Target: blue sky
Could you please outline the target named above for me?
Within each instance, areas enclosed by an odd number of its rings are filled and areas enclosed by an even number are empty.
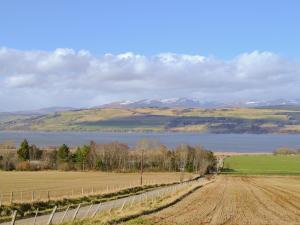
[[[189,54],[213,55],[222,58],[230,58],[242,53],[255,50],[270,51],[289,57],[299,57],[300,51],[300,31],[299,27],[300,17],[300,1],[280,0],[276,1],[266,0],[262,1],[254,0],[248,1],[228,0],[224,1],[218,0],[203,1],[191,0],[182,1],[176,0],[153,0],[149,1],[131,0],[84,1],[58,0],[45,1],[35,0],[6,0],[0,2],[0,25],[1,29],[0,46],[25,50],[52,50],[59,48],[87,49],[95,54],[112,53],[118,53],[130,51],[141,54],[151,55],[163,52],[171,52]]]
[[[229,102],[236,101],[256,101],[282,99],[297,99],[300,94],[300,31],[299,27],[300,17],[300,1],[282,0],[247,1],[235,0],[186,1],[172,0],[111,0],[107,1],[77,0],[2,0],[0,4],[0,111],[8,111],[32,109],[55,106],[90,107],[113,101],[128,100],[192,97],[205,101]]]

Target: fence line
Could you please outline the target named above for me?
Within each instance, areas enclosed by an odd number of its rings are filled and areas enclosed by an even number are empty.
[[[44,190],[21,191],[5,192],[0,193],[0,206],[4,204],[21,203],[27,203],[40,201],[44,201],[57,200],[63,198],[71,198],[69,199],[87,196],[98,195],[112,193],[126,189],[137,187],[140,187],[140,185],[137,181],[136,183],[132,183],[120,185],[116,184],[98,185],[73,188],[44,189]],[[156,182],[153,180],[145,180],[143,186],[150,185],[155,185],[168,184],[166,183]]]
[[[64,210],[58,210],[56,205],[53,209],[50,215],[46,216],[37,216],[38,212],[38,208],[33,219],[34,223],[32,224],[41,225],[60,224],[64,222],[71,222],[77,219],[92,218],[101,213],[108,212],[110,216],[113,210],[118,213],[122,212],[126,208],[132,209],[131,208],[138,205],[140,206],[144,204],[152,203],[170,196],[173,194],[183,190],[199,181],[191,181],[183,183],[177,184],[171,186],[161,187],[157,189],[153,190],[137,195],[102,203],[94,204],[92,203],[83,207],[80,203],[76,208],[70,209],[70,205]],[[18,224],[18,220],[16,222],[16,212],[13,213],[12,218],[11,224],[15,223]],[[21,222],[19,224],[25,224],[26,222],[19,221]]]

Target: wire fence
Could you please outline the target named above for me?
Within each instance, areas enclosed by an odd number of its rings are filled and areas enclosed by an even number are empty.
[[[6,205],[16,203],[29,203],[34,202],[56,200],[66,198],[70,199],[84,197],[88,196],[99,195],[117,192],[122,190],[136,187],[140,187],[140,185],[137,181],[136,183],[118,184],[111,184],[96,186],[98,185],[90,186],[80,186],[72,188],[47,189],[41,190],[24,191],[20,191],[4,192],[0,193],[0,205]],[[161,182],[153,180],[144,180],[142,185],[158,185],[170,183],[173,183],[174,181]]]
[[[63,209],[58,209],[56,205],[50,214],[46,215],[39,215],[38,208],[35,215],[35,216],[30,218],[24,219],[16,220],[18,216],[16,210],[12,215],[11,221],[3,224],[4,225],[12,224],[13,225],[24,225],[26,224],[41,225],[60,224],[64,222],[72,222],[77,219],[92,218],[102,213],[107,213],[110,215],[114,212],[121,212],[126,209],[130,209],[134,207],[142,207],[143,204],[147,205],[152,202],[152,203],[173,195],[177,192],[177,193],[184,190],[199,181],[192,181],[188,182],[159,188],[144,193],[115,200],[96,204],[91,204],[83,206],[80,204],[75,207],[69,206]]]

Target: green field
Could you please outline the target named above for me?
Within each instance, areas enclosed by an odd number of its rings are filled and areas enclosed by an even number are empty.
[[[288,156],[282,155],[278,156],[272,155],[241,155],[237,156],[231,156],[225,159],[223,173],[238,174],[272,174],[277,175],[275,174],[282,175],[300,175],[300,155],[292,155]]]

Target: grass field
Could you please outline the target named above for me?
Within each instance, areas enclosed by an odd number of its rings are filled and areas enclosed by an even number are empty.
[[[247,174],[273,174],[300,175],[300,155],[292,155],[288,156],[280,155],[274,156],[276,155],[237,155],[235,156],[231,156],[226,158],[224,162],[224,172],[228,173]]]
[[[14,197],[16,201],[26,201],[31,200],[32,195],[32,191],[35,191],[35,200],[42,200],[47,198],[48,191],[50,191],[50,195],[55,198],[78,196],[82,194],[82,188],[85,194],[98,193],[115,190],[132,186],[138,186],[140,181],[140,175],[137,173],[115,173],[93,172],[69,172],[51,171],[29,172],[8,172],[0,171],[0,193],[3,202],[9,201],[11,192],[14,192]],[[157,173],[144,173],[144,184],[160,184],[176,182],[180,181],[180,173],[166,173],[161,172]],[[188,179],[192,177],[192,174],[186,174],[185,178]]]
[[[156,213],[127,222],[126,225],[188,225],[209,224],[213,225],[218,224],[234,225],[238,224],[259,225],[267,224],[278,225],[293,225],[300,224],[300,177],[296,177],[286,176],[282,177],[248,176],[219,176],[215,182],[199,189],[175,205]]]

